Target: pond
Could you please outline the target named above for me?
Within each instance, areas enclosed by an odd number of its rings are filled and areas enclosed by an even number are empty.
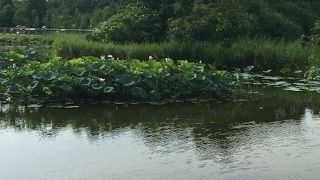
[[[139,105],[118,106],[114,105],[82,105],[77,109],[58,109],[50,108],[30,109],[19,106],[10,105],[2,105],[0,116],[0,179],[13,180],[29,179],[36,180],[82,180],[92,179],[103,180],[107,179],[118,180],[161,180],[166,179],[175,180],[182,179],[186,180],[236,179],[317,179],[320,175],[320,95],[309,92],[293,92],[270,88],[264,88],[258,90],[265,95],[231,102],[220,102],[196,104],[171,104],[163,106]]]

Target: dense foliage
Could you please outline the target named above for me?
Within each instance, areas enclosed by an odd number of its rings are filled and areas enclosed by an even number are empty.
[[[176,63],[170,59],[159,61],[153,60],[147,61],[133,60],[129,61],[123,60],[113,60],[112,57],[106,58],[85,57],[68,60],[64,60],[58,57],[48,59],[43,56],[39,56],[36,52],[30,51],[25,55],[11,51],[0,53],[0,91],[2,95],[6,94],[12,97],[39,98],[43,97],[49,100],[61,100],[67,98],[80,101],[83,100],[89,100],[130,101],[151,101],[170,100],[194,98],[220,98],[224,95],[230,96],[228,92],[237,85],[238,81],[235,75],[224,71],[219,71],[211,67],[207,67],[203,64],[199,63],[190,63],[186,61],[179,61]]]
[[[134,42],[138,42],[155,41],[159,40],[159,38],[163,36],[163,31],[159,22],[159,14],[155,11],[151,9],[144,7],[143,4],[137,3],[139,4],[131,4],[126,7],[119,13],[113,16],[106,22],[101,23],[98,28],[99,30],[95,36],[99,39],[110,41],[123,42],[131,41]]]
[[[190,61],[197,62],[201,61],[206,64],[214,65],[220,69],[232,70],[244,68],[251,65],[255,66],[255,71],[258,72],[272,70],[271,74],[284,75],[289,75],[294,76],[296,71],[304,71],[313,65],[320,66],[320,48],[316,46],[304,46],[302,42],[298,40],[293,42],[282,41],[278,41],[267,39],[241,39],[234,42],[227,47],[222,43],[193,42],[187,41],[183,42],[175,41],[156,43],[129,43],[125,44],[107,43],[101,43],[87,40],[83,37],[75,35],[69,35],[65,36],[59,36],[55,38],[53,45],[56,50],[58,55],[67,58],[86,56],[98,56],[111,54],[117,58],[124,59],[140,59],[145,60],[152,56],[159,59],[171,58],[175,60],[182,59],[186,59]]]
[[[302,73],[295,72],[304,72],[309,68],[313,66],[320,67],[320,47],[304,41],[299,40],[293,41],[279,41],[261,38],[249,39],[246,38],[235,41],[226,47],[224,43],[212,43],[196,41],[173,41],[157,43],[130,43],[120,44],[109,42],[98,42],[87,40],[84,35],[67,34],[67,35],[57,34],[59,35],[31,36],[33,35],[15,35],[11,36],[5,35],[0,35],[0,50],[10,50],[30,48],[36,49],[39,52],[44,52],[62,57],[65,59],[71,59],[86,56],[91,56],[98,57],[102,56],[113,55],[115,59],[129,60],[133,59],[148,60],[150,56],[154,59],[159,59],[172,58],[173,60],[186,59],[192,62],[200,62],[212,65],[220,69],[229,70],[233,71],[238,69],[242,69],[248,66],[255,66],[253,70],[257,73],[264,71],[270,71],[270,75],[297,76],[302,77]],[[305,38],[310,39],[317,34]]]
[[[320,44],[320,21],[318,21],[320,20],[316,21],[314,26],[311,30],[311,34],[308,38],[307,36],[308,40],[307,38],[309,44],[313,46],[319,46]]]
[[[99,32],[96,37],[106,40],[111,40],[120,42],[131,41],[137,42],[146,41],[157,41],[170,39],[179,40],[184,39],[203,40],[218,41],[223,40],[224,42],[244,36],[295,39],[301,36],[302,34],[309,35],[311,28],[320,15],[320,2],[315,0],[230,0],[226,1],[210,0],[100,0],[25,0],[21,1],[17,0],[0,0],[0,27],[4,26],[9,27],[16,25],[24,25],[34,27],[40,27],[43,25],[54,28],[90,28],[99,27]]]
[[[14,9],[13,2],[10,0],[0,0],[0,26],[9,27],[13,25],[13,21]]]

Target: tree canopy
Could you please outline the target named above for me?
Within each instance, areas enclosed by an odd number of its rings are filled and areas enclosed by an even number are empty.
[[[12,27],[16,25],[23,25],[33,27],[40,27],[44,25],[53,28],[99,28],[98,36],[109,42],[109,40],[122,42],[131,41],[135,42],[150,41],[158,41],[175,39],[180,40],[200,40],[213,41],[228,40],[246,36],[255,37],[255,36],[272,38],[289,39],[294,39],[299,38],[302,34],[309,35],[314,23],[320,17],[320,1],[316,0],[202,0],[67,0],[0,0],[0,27]]]

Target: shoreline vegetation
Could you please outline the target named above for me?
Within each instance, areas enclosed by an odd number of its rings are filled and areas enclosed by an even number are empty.
[[[0,79],[0,91],[2,101],[21,101],[27,104],[47,105],[64,102],[80,103],[87,102],[110,102],[118,104],[129,103],[139,103],[164,104],[174,102],[196,102],[227,99],[243,95],[241,84],[254,84],[254,80],[251,75],[245,74],[263,74],[267,80],[276,82],[264,82],[266,86],[272,85],[293,91],[308,90],[310,86],[314,92],[320,90],[314,85],[308,85],[297,87],[293,87],[279,79],[274,79],[266,76],[276,76],[302,78],[309,80],[319,80],[320,71],[318,67],[320,60],[320,49],[316,46],[305,45],[302,40],[290,41],[278,41],[267,39],[240,39],[227,46],[220,43],[213,43],[194,41],[183,42],[173,41],[158,43],[108,43],[89,40],[83,35],[72,34],[32,35],[10,35],[0,34],[0,42],[3,46],[0,53],[1,66]]]
[[[189,100],[191,101],[229,98],[232,93],[239,84],[239,80],[237,74],[218,70],[213,67],[200,63],[194,63],[186,61],[179,61],[175,62],[169,58],[160,61],[152,60],[145,61],[137,60],[114,60],[112,56],[104,57],[84,57],[65,60],[59,57],[48,57],[40,55],[35,51],[30,51],[26,54],[21,54],[14,51],[0,53],[1,64],[0,81],[0,92],[2,95],[2,100],[22,100],[28,103],[28,101],[37,100],[43,104],[47,104],[51,102],[60,102],[66,100],[70,100],[73,102],[99,102],[103,101],[120,102],[171,102]]]
[[[170,58],[174,60],[187,60],[191,62],[200,62],[212,65],[219,69],[235,71],[234,70],[246,68],[248,66],[255,66],[254,71],[258,73],[269,70],[271,75],[292,76],[302,77],[304,75],[298,72],[306,72],[311,66],[320,66],[320,47],[307,45],[305,41],[299,39],[294,41],[277,40],[273,40],[265,38],[245,39],[236,40],[226,46],[222,43],[213,43],[197,41],[169,41],[157,43],[124,43],[100,42],[89,40],[83,35],[71,34],[47,35],[40,36],[28,35],[0,35],[0,44],[7,46],[11,46],[14,50],[14,45],[24,48],[29,48],[48,49],[56,55],[66,59],[78,58],[85,56],[92,56],[96,57],[112,55],[117,59],[121,59],[128,60],[133,59],[148,60],[150,56],[156,59],[161,59]]]

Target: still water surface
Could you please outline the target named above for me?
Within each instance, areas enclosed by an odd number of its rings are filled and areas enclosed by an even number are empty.
[[[320,179],[320,96],[316,94],[299,92],[287,92],[271,89],[263,89],[264,96],[247,101],[199,104],[179,104],[163,106],[137,105],[126,106],[102,105],[90,105],[82,106],[78,109],[26,109],[22,107],[2,106],[0,117],[0,180],[7,180],[107,180],[181,180],[244,179]]]

